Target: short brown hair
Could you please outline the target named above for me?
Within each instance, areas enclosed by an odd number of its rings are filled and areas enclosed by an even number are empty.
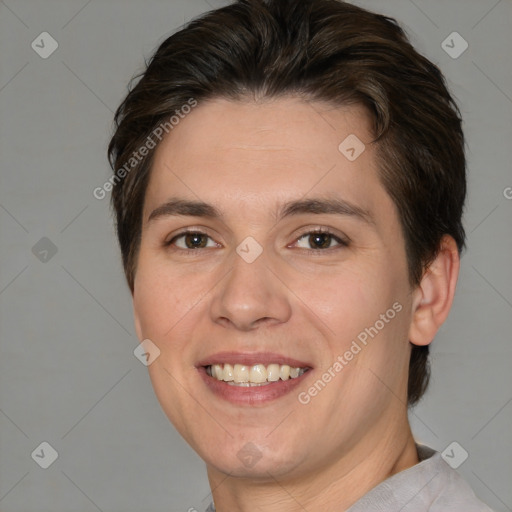
[[[240,0],[228,6],[209,12],[194,20],[165,40],[153,55],[135,87],[127,95],[115,114],[115,131],[108,148],[111,167],[119,170],[151,136],[152,132],[192,98],[196,101],[224,97],[234,101],[298,94],[308,100],[324,101],[335,106],[356,104],[365,106],[371,115],[380,169],[380,180],[397,207],[404,236],[411,284],[417,285],[426,269],[438,253],[442,236],[446,233],[454,238],[460,251],[464,248],[465,235],[461,220],[466,193],[466,170],[461,115],[439,69],[414,49],[395,20],[337,0]],[[142,227],[142,211],[154,152],[149,152],[113,187],[112,200],[126,277],[132,293]],[[425,392],[429,380],[428,347],[412,346],[409,370],[408,403],[414,405]]]

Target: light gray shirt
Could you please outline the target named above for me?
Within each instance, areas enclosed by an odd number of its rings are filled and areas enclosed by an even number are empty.
[[[420,462],[414,466],[393,475],[372,489],[347,510],[347,512],[492,512],[492,510],[478,499],[468,484],[443,459],[439,453],[426,446],[416,445]],[[215,512],[214,504],[210,504],[206,512]]]

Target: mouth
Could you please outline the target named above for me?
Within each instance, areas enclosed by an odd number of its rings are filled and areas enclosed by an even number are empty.
[[[255,405],[268,403],[289,394],[296,386],[300,384],[312,369],[310,365],[296,360],[273,354],[250,354],[224,353],[218,354],[199,364],[197,368],[203,380],[211,392],[223,399],[238,405]]]

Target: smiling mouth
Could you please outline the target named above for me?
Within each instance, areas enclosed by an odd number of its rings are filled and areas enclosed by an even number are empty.
[[[281,381],[291,380],[299,378],[311,368],[305,367],[294,367],[284,364],[271,363],[267,365],[261,364],[254,364],[250,365],[238,364],[233,365],[226,363],[224,364],[218,364],[208,365],[204,367],[207,375],[218,381],[224,382],[231,386],[242,387],[253,387],[264,386]]]

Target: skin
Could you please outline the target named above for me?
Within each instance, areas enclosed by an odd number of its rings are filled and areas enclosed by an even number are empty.
[[[407,417],[407,376],[411,344],[429,344],[450,310],[459,268],[458,252],[452,237],[444,237],[439,254],[417,288],[409,284],[404,240],[395,206],[380,182],[368,116],[360,106],[336,108],[291,97],[274,100],[236,102],[218,99],[199,104],[157,148],[144,206],[142,235],[133,295],[136,330],[140,340],[149,339],[161,350],[160,355],[148,368],[156,394],[165,413],[188,443],[205,461],[217,511],[334,511],[345,510],[384,479],[419,462]],[[220,351],[272,351],[307,362],[313,367],[296,391],[266,404],[236,405],[214,395],[200,377],[196,365],[200,360]],[[305,391],[347,350],[360,332],[373,325],[397,301],[403,308],[306,406],[298,401],[298,392]],[[340,198],[368,212],[369,223],[353,215],[305,213],[278,220],[279,207],[288,201],[312,198]],[[210,203],[222,212],[222,219],[169,215],[147,220],[155,209],[173,197]],[[188,227],[205,233],[203,249],[187,249],[183,236],[168,247],[163,245]],[[337,148],[352,133],[365,143],[365,151],[352,163]],[[253,263],[247,263],[235,250],[247,236],[253,237],[264,251]],[[350,240],[347,247],[327,237],[327,249],[317,249],[307,234],[318,228],[328,229],[337,237]],[[251,467],[244,465],[236,454],[251,442],[261,458]]]

